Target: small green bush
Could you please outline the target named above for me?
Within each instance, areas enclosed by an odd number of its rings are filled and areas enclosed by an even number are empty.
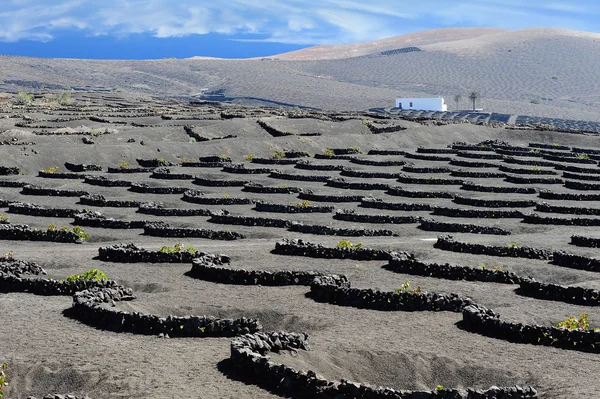
[[[311,202],[308,200],[304,200],[302,201],[297,203],[296,206],[302,208],[308,208],[312,206]]]
[[[255,155],[253,154],[248,154],[244,157],[244,161],[247,162],[253,161],[251,160],[254,159]]]
[[[578,153],[577,155],[576,153],[576,158],[579,159],[590,159],[589,155],[586,153]]]
[[[532,99],[530,102],[530,103],[535,104],[539,104],[542,102],[538,99]]]
[[[85,232],[82,227],[78,226],[74,226],[72,229],[72,232],[78,235],[79,238],[83,241],[87,240],[90,236],[90,234]],[[61,230],[65,231],[62,227]]]
[[[514,243],[509,243],[507,246],[508,249],[520,249],[521,247],[515,243],[513,242]]]
[[[32,104],[34,101],[34,97],[33,93],[28,93],[23,91],[19,91],[17,94],[16,104],[22,104],[27,105]]]
[[[181,243],[176,243],[172,248],[168,246],[164,246],[159,249],[160,252],[167,253],[176,253],[183,252],[196,253],[197,251],[196,249],[190,246],[186,247]]]
[[[59,172],[60,171],[60,167],[58,166],[52,166],[42,170],[44,173],[55,174]]]
[[[281,151],[275,151],[273,152],[272,153],[272,158],[275,159],[282,159],[286,158],[286,156],[285,152]]]
[[[66,281],[70,282],[85,281],[103,281],[108,280],[106,274],[101,271],[97,269],[91,269],[81,274],[77,274],[70,276],[66,276]]]
[[[344,238],[337,243],[337,247],[339,248],[343,248],[354,249],[362,248],[363,244],[360,242],[353,244],[348,240]]]
[[[7,363],[3,363],[0,368],[0,398],[2,398],[4,394],[3,389],[3,388],[9,384],[6,381],[6,370],[8,369],[8,365]]]
[[[582,330],[586,330],[589,328],[588,317],[588,313],[583,313],[579,315],[579,319],[575,317],[570,317],[563,321],[558,323],[555,327],[561,328],[565,328],[569,330],[579,329]]]
[[[411,288],[411,283],[407,281],[406,281],[393,292],[397,294],[400,293],[404,293],[417,294],[422,292],[421,288],[418,286],[414,288]]]
[[[129,162],[120,162],[117,164],[118,168],[123,169],[127,169],[131,168],[131,166]]]

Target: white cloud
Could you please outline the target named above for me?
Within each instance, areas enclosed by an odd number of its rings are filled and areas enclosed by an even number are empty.
[[[225,2],[206,0],[58,0],[50,3],[46,0],[0,0],[3,4],[0,14],[0,41],[39,40],[51,40],[58,30],[79,29],[79,34],[119,36],[143,32],[162,38],[215,32],[229,35],[258,34],[265,37],[264,41],[309,44],[331,44],[373,40],[414,31],[423,27],[466,26],[492,26],[508,28],[543,26],[598,31],[595,21],[600,13],[596,0],[581,0],[576,3],[556,0],[542,0],[526,3],[521,0],[484,0],[472,1],[422,0],[418,2],[390,0],[371,1],[359,0],[321,0],[312,2],[303,0],[229,0]]]

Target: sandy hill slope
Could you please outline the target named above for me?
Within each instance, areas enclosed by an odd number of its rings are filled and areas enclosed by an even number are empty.
[[[296,51],[280,54],[273,57],[283,60],[315,60],[340,59],[367,55],[407,47],[428,45],[446,43],[484,37],[506,32],[506,30],[495,28],[442,28],[413,33],[380,40],[354,44],[331,46],[316,46]]]
[[[186,99],[207,89],[205,99],[257,105],[286,106],[294,105],[325,109],[363,110],[376,107],[392,107],[395,97],[444,96],[451,110],[469,108],[468,93],[473,90],[479,91],[482,97],[477,106],[491,112],[582,120],[600,121],[597,109],[600,103],[600,35],[582,32],[548,29],[528,29],[511,31],[470,29],[440,29],[348,47],[338,47],[340,54],[371,54],[357,57],[310,60],[288,54],[289,60],[263,59],[232,60],[224,59],[206,59],[127,61],[52,59],[0,56],[1,81],[0,91],[15,92],[22,89],[40,93],[42,84],[47,89],[59,90],[66,86],[77,88],[92,86],[96,89],[115,90],[137,95],[173,96]],[[313,57],[331,53],[332,49],[315,48]],[[416,46],[420,51],[402,53],[391,50]],[[464,99],[457,104],[451,99],[459,93]]]

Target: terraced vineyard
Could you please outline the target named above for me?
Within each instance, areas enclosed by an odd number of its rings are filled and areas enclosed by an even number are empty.
[[[596,379],[600,342],[600,297],[598,240],[600,184],[598,135],[529,130],[525,131],[346,112],[324,112],[271,108],[247,108],[208,103],[192,105],[88,95],[86,106],[0,108],[0,213],[0,293],[0,363],[8,362],[6,393],[11,399],[55,394],[96,397],[164,398],[173,397],[467,398],[593,397],[600,387]],[[558,327],[560,321],[586,314],[592,328],[582,323]]]

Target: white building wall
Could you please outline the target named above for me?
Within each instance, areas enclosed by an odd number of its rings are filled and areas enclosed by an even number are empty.
[[[405,110],[416,110],[439,111],[447,112],[447,105],[442,97],[435,98],[396,98],[396,108],[401,108]]]

